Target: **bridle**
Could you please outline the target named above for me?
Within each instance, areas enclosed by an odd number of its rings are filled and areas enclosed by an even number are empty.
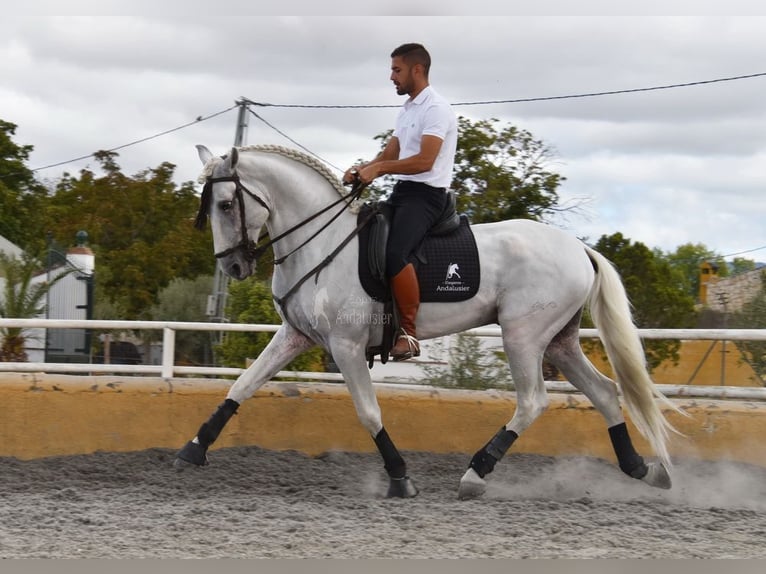
[[[234,196],[237,201],[239,209],[241,238],[238,244],[215,254],[216,259],[225,257],[241,249],[244,259],[251,263],[259,258],[272,242],[260,246],[248,236],[246,221],[244,197],[243,192],[259,203],[270,213],[270,209],[266,202],[243,185],[237,173],[235,173],[229,176],[215,177],[209,176],[203,188],[200,208],[194,225],[199,229],[204,229],[206,219],[209,214],[212,197],[212,188],[215,183],[230,182],[235,183],[235,192]]]
[[[215,258],[223,258],[237,251],[241,251],[244,258],[250,263],[261,257],[266,250],[280,240],[288,236],[339,204],[345,202],[344,207],[335,214],[329,221],[297,247],[287,254],[275,260],[276,265],[283,263],[287,258],[311,241],[338,218],[344,211],[350,207],[352,202],[360,197],[366,185],[359,183],[354,183],[350,192],[303,220],[284,232],[264,243],[260,244],[250,238],[247,232],[244,197],[245,193],[261,205],[271,214],[271,209],[263,199],[248,189],[242,183],[239,176],[236,172],[230,176],[214,177],[210,176],[206,179],[201,198],[201,205],[194,225],[199,229],[204,229],[205,221],[209,213],[212,196],[212,186],[217,183],[232,182],[236,185],[234,196],[239,206],[240,230],[240,240],[237,244],[222,251],[215,253]],[[267,234],[260,236],[259,241]]]
[[[354,182],[349,193],[342,196],[335,201],[301,221],[284,232],[263,243],[258,244],[266,234],[262,235],[256,243],[248,235],[246,224],[244,194],[248,195],[261,205],[271,214],[271,209],[265,201],[242,184],[239,176],[236,172],[228,176],[216,177],[208,176],[203,189],[200,206],[195,222],[195,228],[202,230],[209,215],[212,198],[212,188],[215,183],[230,182],[235,184],[235,198],[239,207],[240,229],[240,240],[238,244],[215,254],[216,259],[224,257],[240,250],[249,264],[255,261],[270,247],[341,203],[346,203],[333,217],[318,230],[290,252],[274,261],[275,266],[283,263],[286,259],[311,241],[331,224],[360,197],[367,185],[358,180]],[[375,213],[371,214],[359,222],[353,231],[321,262],[300,279],[282,298],[273,296],[275,301],[286,311],[285,306],[287,300],[308,278],[319,273],[361,230],[370,220]]]

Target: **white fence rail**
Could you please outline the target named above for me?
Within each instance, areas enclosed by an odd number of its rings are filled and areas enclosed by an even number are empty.
[[[248,332],[276,332],[280,325],[190,322],[100,320],[69,320],[0,318],[0,328],[19,328],[84,329],[105,331],[144,330],[161,330],[163,334],[161,365],[144,364],[136,365],[82,363],[50,363],[0,362],[0,372],[27,372],[109,374],[117,373],[153,375],[169,378],[180,375],[229,376],[239,376],[245,369],[229,367],[197,366],[193,367],[175,365],[175,335],[177,331]],[[644,339],[664,339],[730,341],[766,341],[766,329],[638,329],[639,335]],[[685,396],[719,398],[760,399],[766,400],[766,388],[728,386],[664,385],[658,385],[668,396]],[[303,380],[342,382],[342,376],[337,373],[282,371],[275,377]],[[471,329],[468,333],[484,337],[500,337],[500,329],[497,325]],[[575,388],[567,382],[549,381],[545,383],[549,390],[564,392],[576,392]],[[597,329],[581,329],[580,338],[597,338]],[[388,377],[384,379],[372,379],[377,383],[404,383],[411,386],[412,382],[408,380],[395,380]]]

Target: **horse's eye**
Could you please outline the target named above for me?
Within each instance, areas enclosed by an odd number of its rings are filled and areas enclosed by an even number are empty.
[[[225,201],[223,201],[219,202],[219,209],[220,209],[225,212],[230,211],[233,207],[233,201],[229,200]]]

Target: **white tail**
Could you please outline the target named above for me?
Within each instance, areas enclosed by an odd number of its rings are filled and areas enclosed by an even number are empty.
[[[629,302],[619,274],[605,257],[586,246],[586,250],[596,267],[596,275],[589,299],[590,312],[615,374],[615,378],[621,389],[628,412],[637,429],[649,442],[655,453],[668,468],[671,464],[666,444],[670,431],[677,432],[665,418],[656,401],[678,412],[678,408],[658,390],[648,374],[643,346],[633,321]]]

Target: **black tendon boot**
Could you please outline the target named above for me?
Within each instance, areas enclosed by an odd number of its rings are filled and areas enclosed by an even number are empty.
[[[189,442],[178,452],[175,467],[181,469],[188,464],[199,466],[203,466],[208,464],[206,452],[208,448],[217,438],[228,421],[237,411],[239,404],[235,401],[231,399],[226,399],[217,409],[206,422],[202,424],[195,438]]]
[[[607,429],[618,461],[620,469],[626,474],[634,478],[639,479],[643,478],[647,473],[648,469],[643,459],[635,450],[629,436],[626,424],[624,422]]]
[[[509,431],[503,426],[484,447],[476,452],[469,465],[477,473],[479,477],[483,478],[493,470],[495,465],[505,454],[518,436],[514,431]]]

